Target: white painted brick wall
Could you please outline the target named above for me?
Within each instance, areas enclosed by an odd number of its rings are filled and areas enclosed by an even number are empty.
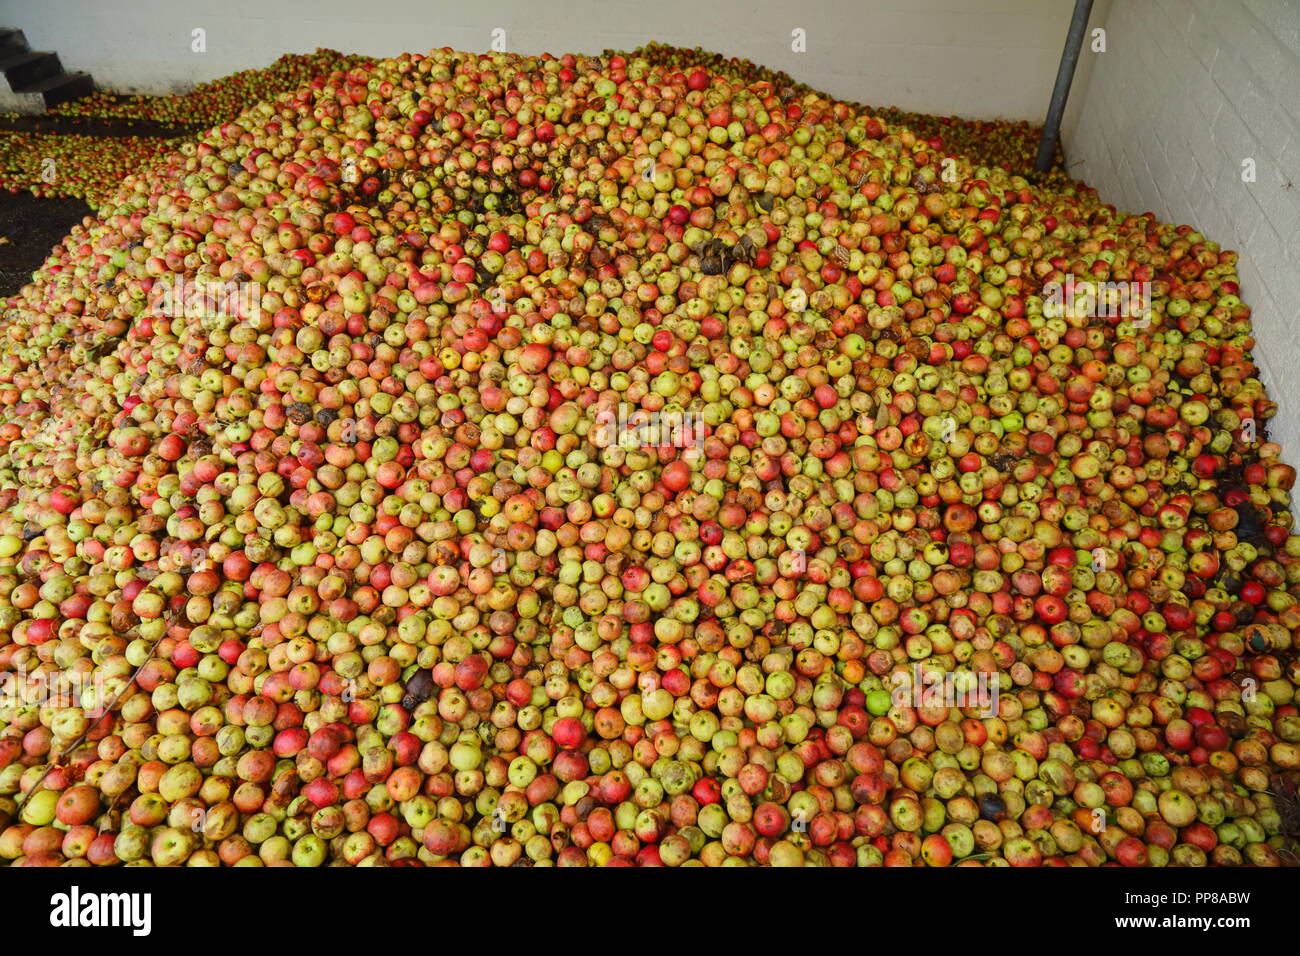
[[[1070,172],[1097,188],[1104,200],[1129,211],[1154,213],[1162,220],[1190,224],[1225,247],[1241,252],[1242,299],[1252,307],[1257,346],[1254,354],[1270,397],[1281,407],[1269,430],[1289,463],[1300,464],[1300,4],[1292,0],[1113,0],[1108,9],[1094,13],[1093,24],[1107,30],[1107,52],[1083,54],[1090,72],[1077,78],[1063,134]],[[1243,158],[1256,160],[1256,183],[1241,182]]]

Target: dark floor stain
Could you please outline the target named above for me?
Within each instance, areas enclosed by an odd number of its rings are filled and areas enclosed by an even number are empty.
[[[49,114],[29,115],[0,117],[0,132],[29,132],[47,134],[74,134],[113,138],[128,137],[146,137],[171,138],[196,135],[203,128],[197,125],[189,126],[176,126],[164,125],[152,120],[134,120],[73,117]]]
[[[0,190],[0,240],[7,240],[0,243],[0,298],[6,298],[15,294],[30,281],[32,272],[39,268],[52,249],[70,232],[71,228],[93,212],[82,200],[71,198],[38,198],[26,192],[15,194]]]

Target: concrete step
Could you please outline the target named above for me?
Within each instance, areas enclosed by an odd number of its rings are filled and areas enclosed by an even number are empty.
[[[29,51],[29,47],[23,31],[15,28],[0,28],[0,57],[6,57]]]
[[[88,73],[65,73],[57,53],[47,51],[31,51],[23,30],[0,26],[0,112],[12,112],[24,114],[37,114],[67,101],[88,95],[94,91],[93,79]]]
[[[36,115],[44,113],[46,109],[44,97],[37,93],[16,93],[10,90],[4,83],[0,83],[0,113],[14,113],[24,115]]]
[[[32,84],[62,73],[62,68],[57,53],[42,51],[29,51],[24,53],[12,54],[0,60],[0,71],[4,74],[11,90],[20,92]]]
[[[28,86],[17,92],[29,94],[41,94],[47,108],[90,94],[95,89],[91,74],[79,73],[62,73],[46,78]]]

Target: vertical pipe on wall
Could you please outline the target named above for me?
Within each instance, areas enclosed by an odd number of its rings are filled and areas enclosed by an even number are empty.
[[[1048,111],[1036,158],[1035,169],[1043,173],[1049,168],[1058,138],[1063,114],[1081,49],[1083,39],[1094,0],[1076,0]]]

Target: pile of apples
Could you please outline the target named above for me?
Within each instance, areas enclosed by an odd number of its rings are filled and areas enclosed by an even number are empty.
[[[1058,144],[1050,170],[1038,174],[1033,168],[1043,127],[1021,120],[976,120],[950,115],[942,116],[903,110],[895,107],[875,107],[859,103],[850,103],[855,111],[870,113],[889,125],[907,128],[947,154],[963,156],[980,165],[997,165],[1039,183],[1059,189],[1073,185],[1065,172],[1063,155]],[[746,84],[767,83],[781,96],[804,95],[810,88],[782,71],[774,71],[742,58],[729,58],[697,48],[688,49],[652,42],[622,55],[644,58],[658,66],[689,70],[702,69]],[[606,51],[606,56],[619,55],[614,51]]]
[[[14,132],[0,131],[0,188],[12,193],[29,192],[39,197],[75,197],[95,208],[115,195],[126,176],[155,162],[176,148],[177,143],[148,137],[102,137],[77,133]]]
[[[50,112],[60,116],[155,123],[174,128],[211,126],[228,120],[244,111],[250,104],[296,90],[316,77],[334,70],[343,70],[364,61],[364,57],[343,54],[334,50],[322,48],[310,54],[285,54],[266,67],[241,71],[200,84],[185,92],[165,95],[126,95],[104,90],[58,105]]]
[[[1293,472],[1266,436],[1272,405],[1259,379],[1234,254],[1193,229],[1117,212],[1084,187],[1043,185],[970,159],[871,111],[761,79],[631,55],[538,57],[439,50],[335,70],[221,124],[125,182],[5,306],[0,361],[0,858],[14,865],[1277,866],[1292,860],[1300,739],[1294,635],[1300,619],[1300,539],[1290,533]],[[1137,288],[1146,305],[1116,312],[1113,293]]]
[[[0,131],[0,188],[15,193],[26,191],[40,197],[76,197],[96,209],[116,194],[127,174],[145,169],[175,150],[187,137],[174,138],[177,129],[210,127],[234,118],[250,104],[296,90],[316,76],[364,62],[365,58],[322,48],[311,54],[286,54],[266,68],[246,70],[204,83],[185,93],[161,95],[126,95],[100,91],[51,109],[54,116],[159,125],[166,128],[166,136],[132,136],[100,135],[88,128],[85,132],[60,132]]]

